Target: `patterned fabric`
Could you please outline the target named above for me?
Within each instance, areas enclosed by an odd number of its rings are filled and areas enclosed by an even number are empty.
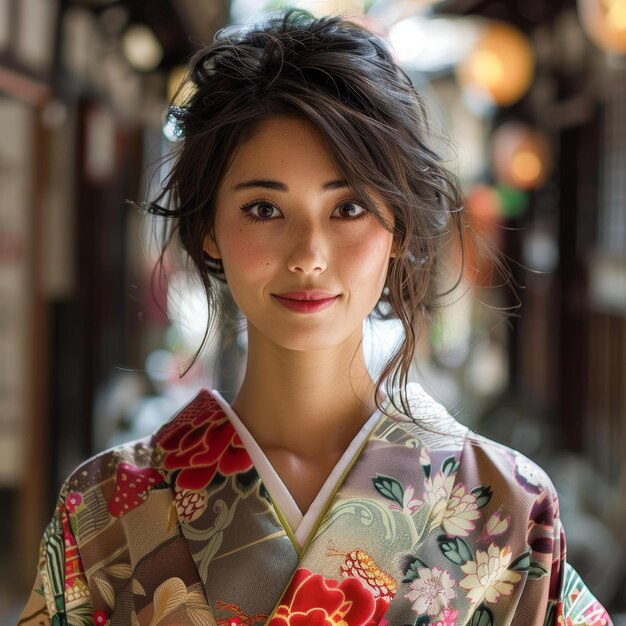
[[[609,626],[610,618],[565,559],[565,541],[554,487],[543,471],[519,453],[467,431],[416,384],[408,386],[414,423],[386,403],[381,419],[336,488],[304,549],[291,541],[291,535],[236,432],[214,396],[205,389],[154,436],[104,452],[79,467],[62,486],[54,516],[43,537],[36,583],[19,624],[156,626],[160,624],[307,626],[504,626]]]

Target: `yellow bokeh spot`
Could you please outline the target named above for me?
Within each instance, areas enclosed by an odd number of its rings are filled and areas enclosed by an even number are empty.
[[[608,4],[607,21],[610,28],[616,31],[621,31],[626,30],[626,0],[614,0]]]
[[[489,50],[478,50],[474,56],[472,66],[472,72],[480,84],[488,86],[496,86],[500,84],[504,78],[504,67],[501,58],[496,54]]]
[[[542,171],[542,164],[540,159],[537,154],[527,151],[523,151],[516,154],[513,158],[511,169],[513,175],[520,183],[527,184],[534,182],[539,178]]]
[[[528,39],[522,32],[510,25],[495,21],[487,21],[472,51],[459,64],[456,70],[458,78],[464,87],[479,88],[496,104],[506,106],[520,99],[526,92],[533,78],[535,61],[532,47]]]

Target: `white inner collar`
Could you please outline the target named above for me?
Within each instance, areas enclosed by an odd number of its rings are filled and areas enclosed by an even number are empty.
[[[318,518],[341,477],[352,461],[355,455],[369,436],[380,419],[381,414],[380,410],[376,410],[367,420],[353,439],[329,475],[306,513],[303,515],[291,494],[261,448],[238,416],[218,391],[212,390],[214,395],[241,439],[255,467],[272,498],[282,513],[301,548],[305,544]]]

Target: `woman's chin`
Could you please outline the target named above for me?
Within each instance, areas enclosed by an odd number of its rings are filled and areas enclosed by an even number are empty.
[[[280,349],[298,352],[321,352],[331,350],[342,350],[348,345],[360,342],[362,337],[362,323],[355,329],[329,329],[328,324],[310,325],[307,329],[306,324],[299,324],[291,328],[286,324],[277,324],[272,328],[264,331],[248,323],[248,345],[254,342],[264,344],[272,344]]]

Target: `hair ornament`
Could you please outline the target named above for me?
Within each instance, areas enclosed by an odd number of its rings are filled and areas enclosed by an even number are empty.
[[[222,263],[220,259],[216,259],[210,256],[208,253],[204,252],[203,254],[204,262],[205,266],[209,272],[218,279],[226,283],[226,279]]]

